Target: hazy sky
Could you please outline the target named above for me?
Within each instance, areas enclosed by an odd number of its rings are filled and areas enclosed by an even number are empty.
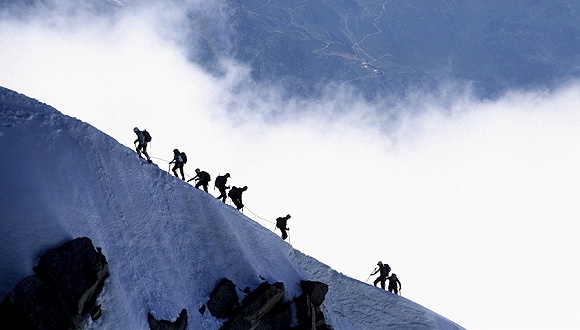
[[[575,311],[580,304],[580,245],[576,239],[580,232],[580,129],[580,82],[570,82],[557,91],[514,91],[495,101],[479,101],[449,85],[435,95],[418,91],[406,99],[368,103],[333,88],[320,100],[283,99],[276,86],[261,86],[249,80],[249,69],[229,59],[223,59],[223,77],[213,77],[186,60],[184,20],[186,12],[177,6],[125,6],[112,19],[56,5],[52,10],[41,9],[16,16],[2,13],[0,19],[0,84],[91,124],[133,149],[133,126],[148,129],[154,137],[149,151],[158,166],[166,170],[174,148],[187,152],[189,161],[184,170],[192,177],[197,166],[208,171],[214,179],[219,173],[231,172],[230,184],[250,187],[244,195],[245,213],[271,230],[276,217],[290,213],[290,241],[295,248],[364,283],[380,259],[389,264],[402,282],[402,295],[470,329],[570,329],[580,327],[580,315]]]

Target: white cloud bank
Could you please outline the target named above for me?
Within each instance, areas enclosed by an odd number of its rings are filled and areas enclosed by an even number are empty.
[[[496,101],[481,101],[444,92],[439,96],[420,94],[394,104],[391,111],[336,92],[321,100],[283,100],[273,87],[256,86],[249,80],[246,67],[224,60],[225,76],[216,79],[187,60],[177,29],[184,14],[175,7],[164,10],[126,6],[115,20],[78,13],[73,19],[51,14],[52,20],[43,19],[44,11],[24,21],[4,18],[0,23],[0,85],[28,95],[95,126],[131,148],[134,126],[148,129],[154,135],[150,153],[161,168],[167,168],[174,147],[189,153],[186,171],[191,176],[197,166],[213,174],[231,172],[231,184],[250,186],[245,194],[246,214],[268,228],[275,217],[290,213],[290,240],[294,247],[363,282],[379,260],[390,264],[403,283],[403,295],[470,329],[531,329],[575,328],[580,326],[580,317],[573,309],[579,305],[580,271],[577,237],[580,232],[580,146],[579,83],[575,81],[555,92],[535,91],[515,91]],[[244,85],[244,92],[231,92]]]

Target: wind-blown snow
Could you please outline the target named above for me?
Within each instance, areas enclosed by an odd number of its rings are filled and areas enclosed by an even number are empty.
[[[86,123],[64,115],[52,107],[0,87],[0,236],[1,242],[0,259],[0,300],[21,280],[32,273],[32,268],[43,253],[73,238],[86,236],[92,239],[95,246],[101,247],[109,263],[110,273],[99,300],[103,307],[103,316],[95,322],[87,320],[89,329],[147,329],[147,313],[151,312],[157,319],[175,319],[184,307],[188,310],[188,329],[218,329],[225,321],[197,311],[207,301],[216,284],[224,277],[231,279],[238,288],[256,288],[265,279],[270,282],[285,282],[287,300],[300,294],[299,280],[312,280],[327,283],[330,287],[322,308],[328,323],[337,329],[463,329],[451,321],[405,298],[342,275],[326,265],[294,249],[277,235],[211,195],[138,158],[135,152]]]

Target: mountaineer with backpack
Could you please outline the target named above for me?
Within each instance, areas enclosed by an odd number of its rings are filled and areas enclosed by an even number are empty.
[[[173,160],[168,164],[170,164],[174,163],[175,164],[172,170],[172,171],[176,177],[179,177],[177,171],[179,169],[181,174],[182,180],[186,181],[185,180],[183,165],[186,164],[187,160],[187,156],[184,152],[180,152],[177,148],[173,150],[174,156]]]
[[[225,185],[227,184],[227,179],[230,178],[230,175],[231,174],[227,173],[224,175],[217,176],[214,182],[214,187],[218,188],[220,192],[220,196],[217,197],[217,199],[220,199],[225,203],[227,196],[226,190],[230,188],[229,187]]]
[[[198,181],[195,185],[196,189],[203,185],[204,192],[208,192],[208,185],[211,180],[210,174],[205,171],[201,171],[198,167],[195,171],[196,172],[196,176],[186,181],[189,182],[193,180],[197,180]]]
[[[281,237],[284,241],[288,236],[288,235],[286,231],[290,229],[288,228],[287,227],[287,219],[288,221],[291,217],[289,213],[287,216],[283,217],[278,217],[276,220],[276,228],[279,228],[281,231]]]
[[[244,206],[242,202],[242,193],[246,191],[247,190],[247,186],[245,186],[241,188],[234,186],[230,189],[228,195],[232,201],[235,205],[237,209],[238,210],[242,209]]]
[[[370,274],[371,276],[376,274],[379,273],[379,277],[378,278],[374,280],[373,285],[376,286],[380,281],[381,285],[381,289],[385,289],[385,281],[387,280],[389,273],[391,270],[390,266],[387,264],[383,265],[382,261],[380,261],[376,264],[378,265],[378,269],[376,269]]]
[[[141,155],[142,152],[146,157],[148,163],[152,163],[152,162],[146,150],[147,149],[147,145],[151,140],[151,135],[145,130],[141,131],[136,127],[132,130],[136,133],[137,137],[137,138],[134,142],[134,144],[138,143],[136,150],[139,156],[139,158],[143,158]]]
[[[400,293],[399,291],[401,290],[401,283],[397,277],[397,275],[393,273],[392,275],[387,278],[389,280],[389,284],[388,287],[389,292],[393,293],[396,295]],[[398,287],[397,285],[398,283]]]

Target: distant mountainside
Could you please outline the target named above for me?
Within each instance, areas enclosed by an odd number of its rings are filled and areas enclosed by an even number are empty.
[[[288,93],[315,96],[329,86],[344,86],[354,89],[369,98],[379,95],[400,94],[416,88],[438,88],[441,83],[453,82],[458,86],[471,86],[479,97],[495,97],[512,88],[554,88],[570,79],[580,77],[580,0],[429,0],[228,0],[223,2],[180,1],[170,3],[187,13],[189,26],[179,31],[187,40],[188,58],[216,74],[220,74],[219,59],[232,58],[249,66],[253,79],[260,83],[282,85]],[[116,10],[130,11],[141,5],[159,4],[155,1],[111,0],[81,0],[72,5],[52,0],[32,0],[22,1],[0,0],[0,10],[14,16],[35,15],[27,6],[34,6],[61,12],[63,5],[69,14],[86,9],[102,15],[113,15]]]
[[[289,90],[304,93],[327,83],[354,87],[367,96],[403,91],[412,86],[435,86],[442,81],[452,80],[473,83],[477,93],[485,97],[492,96],[511,88],[552,87],[567,79],[580,76],[580,2],[573,0],[519,0],[515,1],[439,0],[357,0],[345,1],[269,0],[228,0],[231,10],[228,22],[232,35],[231,40],[226,40],[206,25],[207,21],[200,17],[193,17],[192,25],[207,39],[204,51],[196,48],[197,60],[202,62],[227,52],[236,59],[251,66],[253,78],[263,82],[286,80]]]

